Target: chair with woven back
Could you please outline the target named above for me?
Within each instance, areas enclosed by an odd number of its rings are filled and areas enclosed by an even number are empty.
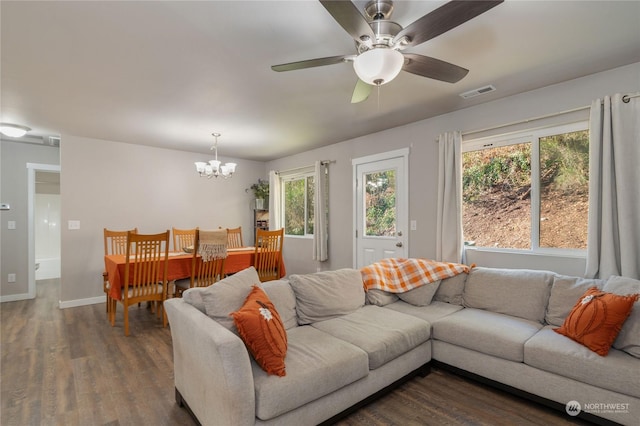
[[[190,279],[175,280],[174,293],[174,297],[181,297],[183,292],[189,288],[200,287],[207,287],[215,283],[224,277],[224,266],[226,257],[227,237],[227,233],[226,229],[222,229],[210,231],[196,229]]]
[[[122,231],[116,231],[105,228],[103,229],[104,239],[104,255],[125,255],[127,243],[127,234],[128,230]],[[108,275],[105,270],[103,273],[103,291],[105,292],[106,300],[106,308],[107,316],[109,316],[109,309],[111,305],[109,293],[110,289],[110,285],[108,281]],[[133,228],[130,232],[137,233],[137,228]]]
[[[254,265],[259,277],[262,282],[280,279],[282,260],[282,254],[284,231],[284,227],[279,230],[271,231],[257,229],[256,234]]]
[[[124,335],[129,336],[129,306],[138,304],[145,301],[154,304],[158,307],[158,315],[162,315],[163,326],[166,327],[167,319],[163,309],[163,303],[167,295],[167,285],[168,259],[170,230],[162,233],[146,235],[128,232],[125,259],[125,270],[121,300],[112,300],[112,306],[110,312],[111,325],[115,326],[115,318],[118,302],[122,303],[124,310]]]
[[[194,242],[197,228],[189,229],[179,229],[174,227],[172,228],[173,240],[173,251],[178,252],[183,251],[185,247],[190,247],[194,245]]]
[[[227,228],[227,244],[228,248],[239,248],[244,247],[242,235],[242,227],[240,226],[236,228]]]

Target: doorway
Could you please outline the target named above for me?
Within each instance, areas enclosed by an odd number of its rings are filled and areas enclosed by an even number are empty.
[[[406,257],[409,252],[408,241],[408,161],[409,148],[353,159],[352,161],[353,177],[356,184],[354,190],[354,223],[355,233],[353,245],[354,268],[358,269],[384,258],[397,257]]]
[[[60,166],[47,164],[27,163],[28,176],[27,181],[27,198],[28,204],[27,208],[28,246],[28,298],[35,298],[36,294],[36,246],[36,234],[40,235],[42,239],[50,237],[51,241],[41,241],[44,245],[39,248],[39,255],[46,256],[47,262],[46,268],[52,267],[54,271],[47,274],[56,274],[55,268],[59,269],[56,273],[59,277],[60,261],[60,221],[59,182]],[[55,191],[51,189],[57,185],[57,206],[54,200],[47,209],[50,214],[45,211],[37,212],[40,219],[44,220],[43,216],[55,223],[52,228],[46,230],[43,223],[41,232],[36,230],[36,212],[40,203],[52,200],[56,197],[44,197],[38,196],[38,181],[41,191]],[[38,270],[45,265],[40,264]],[[56,239],[56,230],[58,235]]]

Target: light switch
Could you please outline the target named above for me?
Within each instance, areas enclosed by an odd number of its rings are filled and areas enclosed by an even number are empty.
[[[16,221],[8,221],[7,225],[9,230],[15,230],[16,228]]]
[[[417,230],[417,221],[415,220],[411,220],[410,223],[410,229],[413,231]]]
[[[69,220],[68,223],[68,229],[71,230],[79,230],[80,228],[80,221],[76,220]]]

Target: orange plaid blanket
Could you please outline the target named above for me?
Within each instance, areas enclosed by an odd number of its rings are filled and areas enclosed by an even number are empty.
[[[469,273],[469,266],[461,264],[440,262],[427,259],[420,259],[388,258],[372,264],[361,269],[361,273],[365,290],[374,289],[378,289],[393,293],[402,293],[421,286],[428,283],[455,276],[461,273]]]

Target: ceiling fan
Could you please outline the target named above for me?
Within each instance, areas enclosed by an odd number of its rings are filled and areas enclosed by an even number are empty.
[[[388,83],[396,77],[401,70],[425,77],[447,82],[454,83],[465,77],[469,70],[438,59],[413,53],[402,53],[404,49],[416,46],[460,25],[500,4],[503,0],[490,1],[478,0],[465,1],[461,0],[451,1],[423,16],[405,28],[390,20],[394,8],[392,0],[371,0],[365,7],[366,19],[351,1],[320,0],[321,4],[355,41],[357,53],[353,55],[345,55],[313,59],[271,66],[274,71],[288,71],[349,62],[353,62],[354,69],[359,78],[354,91],[351,102],[356,103],[366,100],[374,87]]]

